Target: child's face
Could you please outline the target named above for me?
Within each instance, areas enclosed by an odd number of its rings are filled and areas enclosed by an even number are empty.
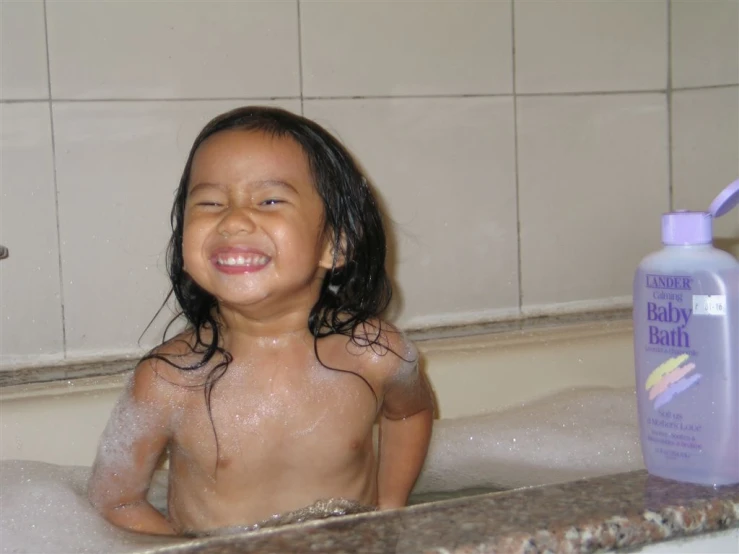
[[[220,132],[208,138],[197,150],[193,160],[184,217],[183,250],[185,270],[201,287],[215,296],[223,306],[238,307],[270,306],[282,309],[291,306],[311,308],[316,300],[321,281],[332,262],[331,248],[324,236],[322,201],[316,190],[307,158],[299,144],[292,139],[272,137],[263,133],[236,130]]]

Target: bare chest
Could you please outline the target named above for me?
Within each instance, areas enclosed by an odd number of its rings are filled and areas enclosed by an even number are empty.
[[[238,466],[246,470],[268,467],[273,470],[309,459],[325,459],[327,466],[349,460],[366,450],[371,443],[372,428],[376,415],[376,402],[372,391],[362,379],[353,374],[335,371],[315,364],[293,367],[284,364],[276,367],[239,366],[232,368],[213,386],[208,403],[204,390],[192,390],[175,428],[175,444],[180,453],[199,466],[212,468],[217,463],[219,467]]]

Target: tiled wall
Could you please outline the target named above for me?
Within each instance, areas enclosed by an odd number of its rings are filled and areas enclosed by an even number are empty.
[[[372,177],[393,222],[393,269],[399,289],[396,321],[405,328],[493,320],[503,317],[629,304],[632,273],[641,256],[659,246],[659,214],[670,206],[703,209],[719,189],[739,174],[739,4],[738,0],[346,1],[1,1],[2,34],[0,242],[10,248],[10,258],[0,262],[3,366],[134,352],[158,339],[159,324],[139,342],[139,336],[159,306],[167,289],[162,256],[168,235],[168,211],[188,147],[200,127],[213,116],[236,105],[270,102],[312,117],[336,132],[354,152]],[[734,213],[717,227],[726,247],[739,249],[739,214]]]

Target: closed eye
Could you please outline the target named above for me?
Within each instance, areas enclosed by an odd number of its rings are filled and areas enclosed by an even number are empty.
[[[225,206],[220,202],[215,202],[212,200],[201,200],[200,202],[196,202],[193,204],[193,208],[199,210],[206,212],[220,212]]]
[[[280,199],[276,198],[270,198],[260,202],[261,207],[262,206],[273,206],[285,203],[285,200]]]

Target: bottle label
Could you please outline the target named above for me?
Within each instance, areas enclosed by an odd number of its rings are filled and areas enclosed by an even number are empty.
[[[684,276],[673,276],[646,274],[646,284],[648,289],[653,289],[647,302],[647,309],[648,331],[647,344],[657,347],[680,348],[690,349],[690,335],[686,329],[694,312],[689,301],[692,281],[692,277]]]
[[[727,300],[725,295],[693,295],[693,314],[697,316],[699,315],[720,316],[726,315]]]
[[[649,400],[653,402],[653,408],[658,409],[667,404],[678,395],[689,389],[700,381],[702,375],[694,372],[696,364],[690,361],[687,353],[679,356],[668,359],[650,373],[644,387],[648,394]]]
[[[688,459],[703,449],[702,440],[703,422],[694,420],[682,410],[671,408],[676,400],[700,385],[703,376],[696,362],[698,355],[692,344],[693,338],[690,324],[694,317],[706,315],[719,315],[724,308],[726,302],[718,296],[694,295],[692,290],[693,280],[690,276],[646,274],[646,286],[649,291],[644,308],[647,321],[645,341],[645,350],[650,353],[651,368],[640,385],[644,390],[651,408],[645,418],[648,428],[647,439],[656,453],[667,459]]]
[[[649,374],[644,386],[653,409],[646,419],[649,430],[647,440],[655,447],[655,452],[669,459],[689,459],[693,453],[700,453],[703,447],[701,437],[704,425],[699,421],[691,421],[685,414],[665,408],[676,398],[692,388],[702,380],[702,374],[695,371],[696,365],[687,353],[666,360]]]
[[[739,483],[739,406],[736,401],[739,357],[739,267],[714,262],[707,248],[692,257],[685,251],[685,260],[677,263],[678,253],[666,252],[639,267],[634,277],[634,347],[640,438],[646,468],[652,473],[664,477],[708,484]]]

